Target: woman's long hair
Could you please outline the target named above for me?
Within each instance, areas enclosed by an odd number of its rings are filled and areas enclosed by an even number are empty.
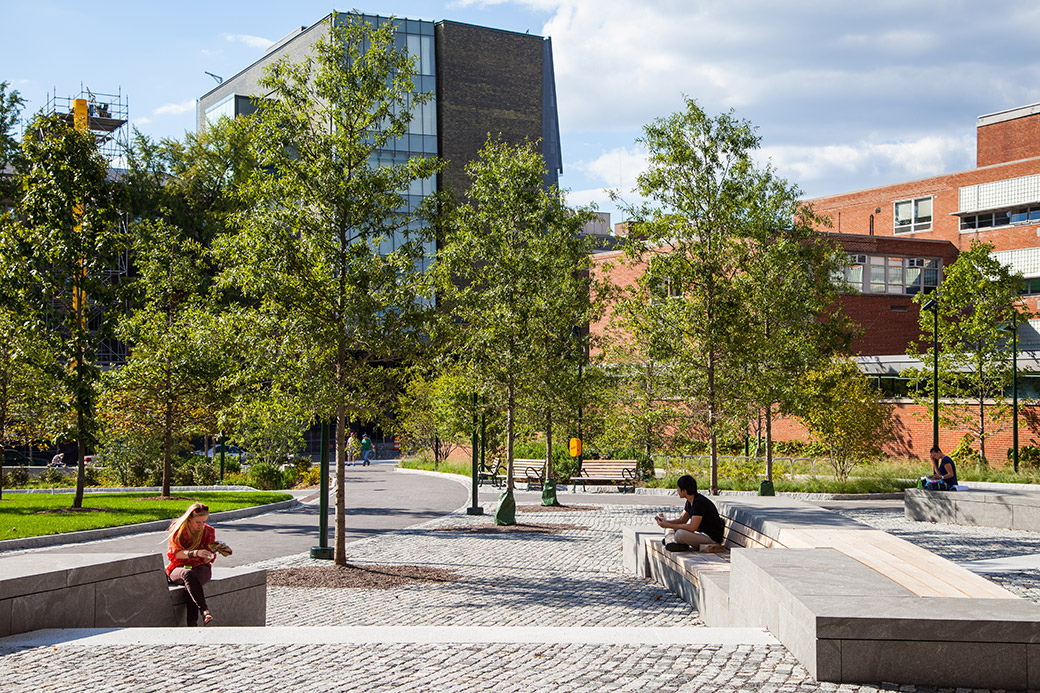
[[[188,520],[195,514],[209,514],[208,507],[196,502],[189,506],[183,515],[173,521],[170,526],[168,533],[168,542],[179,549],[190,550],[201,548],[204,535],[204,531],[200,531],[196,536],[192,536],[187,526]]]

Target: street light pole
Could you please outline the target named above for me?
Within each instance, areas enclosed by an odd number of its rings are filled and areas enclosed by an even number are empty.
[[[1017,310],[1013,316],[1013,387],[1013,467],[1016,474],[1019,468],[1018,417],[1017,367]]]
[[[311,559],[334,560],[334,549],[328,546],[329,477],[329,422],[323,418],[321,425],[320,443],[321,447],[320,459],[319,508],[319,544],[310,549]],[[338,483],[342,483],[342,479],[338,479]]]
[[[1013,376],[1012,384],[1013,404],[1012,413],[1013,417],[1012,428],[1013,435],[1012,450],[1013,469],[1017,474],[1019,465],[1018,424],[1018,403],[1017,380],[1017,310],[1012,313],[1012,323],[1003,325],[999,329],[1012,332],[1012,340]]]
[[[933,312],[933,449],[939,448],[939,428],[938,405],[939,394],[938,387],[938,345],[937,341],[938,329],[938,305],[936,299],[933,298],[926,302],[922,308]]]
[[[483,508],[478,505],[478,483],[479,479],[478,462],[478,456],[480,452],[478,448],[478,419],[477,415],[478,399],[477,392],[472,393],[472,418],[473,430],[471,440],[472,464],[472,478],[471,482],[472,500],[471,506],[467,508],[467,515],[483,515]]]

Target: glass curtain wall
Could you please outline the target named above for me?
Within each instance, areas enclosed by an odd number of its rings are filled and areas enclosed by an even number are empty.
[[[395,19],[367,14],[360,17],[376,28],[392,22],[396,25],[395,47],[414,59],[416,76],[413,93],[428,93],[431,98],[424,104],[414,104],[409,101],[412,117],[407,134],[389,141],[371,160],[372,166],[382,166],[406,162],[413,156],[438,156],[436,74],[433,22],[407,19]],[[414,182],[405,193],[407,208],[401,211],[413,212],[422,199],[436,193],[436,176]],[[435,243],[431,240],[425,243],[425,257],[421,268],[424,272],[433,261],[436,249]],[[381,252],[391,252],[403,241],[403,234],[398,234],[384,241]],[[418,230],[419,224],[410,230]]]

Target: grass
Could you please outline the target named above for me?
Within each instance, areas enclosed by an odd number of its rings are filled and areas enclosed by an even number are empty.
[[[38,536],[172,519],[181,515],[192,501],[196,501],[206,504],[212,513],[272,503],[292,498],[289,494],[256,492],[201,492],[178,495],[176,500],[159,500],[158,494],[125,493],[113,494],[93,493],[84,495],[83,506],[86,510],[70,510],[73,494],[4,494],[0,504],[0,540]]]
[[[817,465],[813,475],[798,467],[794,479],[784,475],[789,469],[788,465],[776,466],[774,476],[774,487],[777,492],[854,494],[881,493],[895,493],[916,485],[916,478],[932,473],[929,461],[905,459],[884,459],[855,465],[849,480],[841,481],[831,475],[829,465]],[[960,465],[957,470],[959,480],[966,482],[1040,483],[1040,469],[1021,467],[1017,475],[1010,466],[998,469],[976,465]],[[470,464],[450,461],[442,462],[435,471],[432,460],[417,458],[401,461],[401,467],[457,474],[469,477],[472,472]],[[728,478],[720,474],[719,487],[724,490],[757,490],[764,475],[763,471],[758,475],[743,479]],[[679,471],[644,483],[647,487],[674,488]],[[692,472],[702,486],[707,487],[707,470],[699,469]]]
[[[470,477],[472,476],[472,463],[463,463],[450,460],[442,462],[435,468],[433,461],[427,458],[413,458],[411,459],[402,459],[399,463],[400,468],[415,469],[454,474]]]

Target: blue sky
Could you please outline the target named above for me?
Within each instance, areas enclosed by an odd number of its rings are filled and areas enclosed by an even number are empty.
[[[565,171],[561,181],[573,203],[598,203],[603,211],[616,211],[603,189],[618,187],[626,198],[646,156],[635,141],[645,123],[680,108],[683,93],[697,99],[710,114],[731,109],[757,126],[762,139],[761,160],[769,160],[810,197],[842,192],[974,167],[976,116],[1040,101],[1040,54],[1033,39],[1040,25],[1040,6],[1031,0],[967,1],[873,0],[869,3],[796,0],[535,0],[373,1],[355,7],[364,12],[428,19],[448,19],[553,37]],[[123,91],[129,102],[131,118],[143,132],[154,137],[178,137],[194,126],[194,101],[215,84],[205,71],[228,77],[260,57],[268,45],[296,27],[313,24],[334,9],[345,11],[356,8],[309,1],[128,2],[111,0],[101,3],[0,0],[0,25],[6,28],[0,47],[0,75],[27,98],[29,114],[45,105],[47,92],[73,97],[83,85],[97,92]]]

